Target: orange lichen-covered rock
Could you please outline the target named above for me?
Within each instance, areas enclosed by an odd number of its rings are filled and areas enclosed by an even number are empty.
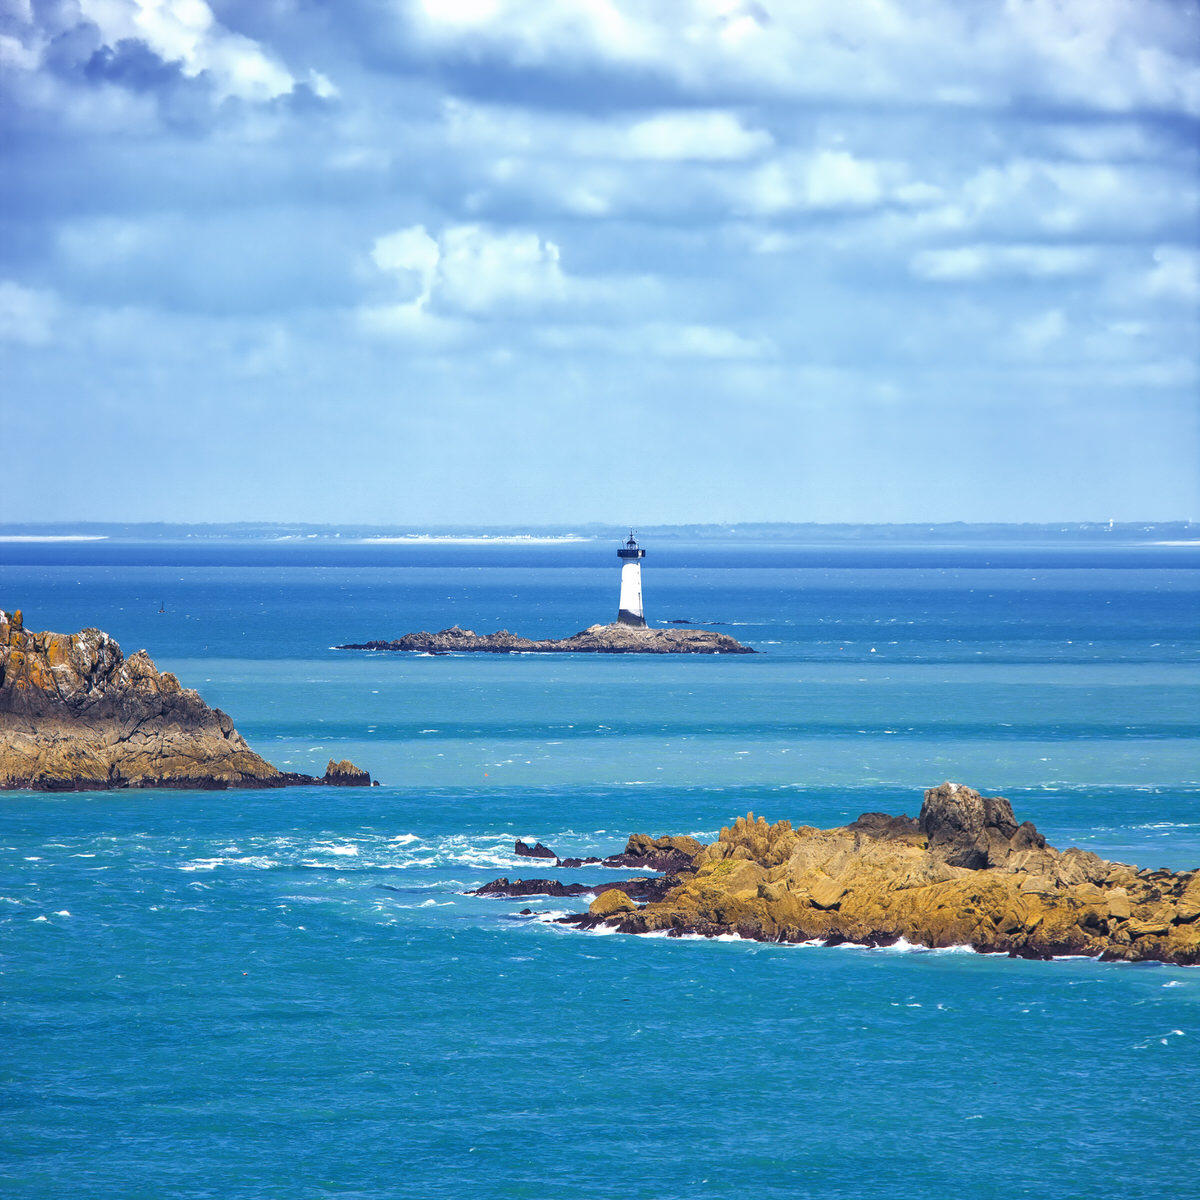
[[[695,856],[694,865],[662,899],[603,918],[623,932],[734,934],[761,940],[852,942],[875,946],[906,940],[929,947],[965,946],[1031,958],[1070,954],[1200,965],[1200,873],[1138,870],[1077,849],[1055,850],[1028,822],[1017,824],[1008,801],[948,783],[927,791],[919,819],[868,812],[848,826],[825,830],[748,816],[737,821]],[[595,924],[595,906],[578,921]]]
[[[250,749],[224,712],[208,706],[195,691],[182,688],[173,674],[159,672],[144,649],[125,658],[117,642],[96,628],[69,635],[26,630],[20,610],[10,615],[0,610],[0,789],[72,790],[126,787],[218,788],[229,787],[269,787],[324,781],[281,772]],[[369,783],[371,777],[344,762],[336,783]]]

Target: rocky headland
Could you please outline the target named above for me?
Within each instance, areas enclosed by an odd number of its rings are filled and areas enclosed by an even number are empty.
[[[757,652],[727,635],[700,629],[663,629],[641,628],[614,623],[607,625],[594,625],[567,638],[533,640],[502,630],[492,634],[480,634],[454,626],[436,633],[422,632],[410,633],[391,641],[374,640],[366,643],[341,645],[337,649],[347,650],[399,651],[430,654],[457,653],[552,653],[664,654],[673,653],[714,654],[752,654]]]
[[[330,762],[324,778],[282,772],[251,750],[223,711],[208,706],[194,690],[183,688],[173,673],[159,672],[144,649],[125,658],[117,642],[97,628],[69,635],[26,630],[20,610],[10,614],[0,611],[0,788],[54,791],[138,787],[206,789],[303,785],[367,786],[371,776],[347,761]]]
[[[984,796],[965,786],[947,783],[926,792],[918,818],[867,812],[848,826],[824,830],[746,816],[688,856],[684,839],[659,839],[675,843],[670,875],[649,888],[637,879],[583,889],[597,894],[588,911],[561,920],[585,928],[608,927],[628,934],[729,935],[764,941],[888,946],[901,941],[932,948],[958,946],[1028,958],[1082,955],[1114,960],[1200,964],[1200,870],[1173,873],[1106,861],[1086,850],[1051,848],[1030,822],[1017,823],[1008,799]],[[482,894],[536,894],[530,891],[483,890]]]

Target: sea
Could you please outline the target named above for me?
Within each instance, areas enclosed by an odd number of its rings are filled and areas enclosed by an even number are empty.
[[[336,645],[452,626],[555,638],[616,617],[619,565],[609,541],[280,538],[0,542],[0,608],[22,608],[28,629],[102,628],[229,713],[252,747],[283,769],[322,774],[328,759],[350,758],[380,781],[371,788],[0,795],[0,1194],[10,1200],[377,1200],[825,1198],[840,1200],[1129,1200],[1200,1195],[1200,969],[1068,959],[1030,962],[954,949],[796,946],[578,932],[552,920],[588,902],[467,896],[494,877],[555,876],[605,886],[605,868],[563,871],[514,855],[515,840],[541,841],[564,857],[618,853],[632,831],[711,838],[742,813],[829,828],[867,811],[917,814],[924,790],[949,779],[1008,799],[1055,844],[1149,867],[1200,868],[1200,546],[1117,543],[976,543],[968,530],[954,543],[822,546],[713,541],[648,543],[642,582],[650,625],[686,622],[727,632],[759,652],[750,656],[414,655],[336,650]]]

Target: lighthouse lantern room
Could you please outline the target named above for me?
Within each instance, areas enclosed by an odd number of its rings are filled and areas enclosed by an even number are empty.
[[[642,628],[646,627],[643,609],[641,578],[641,561],[645,556],[645,550],[639,547],[632,530],[628,539],[618,550],[617,554],[621,564],[621,574],[618,624]]]

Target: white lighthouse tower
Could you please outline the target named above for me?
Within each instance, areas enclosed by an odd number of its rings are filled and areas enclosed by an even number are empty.
[[[642,628],[646,627],[643,609],[641,578],[641,561],[645,556],[645,550],[639,547],[632,530],[628,539],[618,550],[617,555],[621,562],[621,574],[618,624]]]

